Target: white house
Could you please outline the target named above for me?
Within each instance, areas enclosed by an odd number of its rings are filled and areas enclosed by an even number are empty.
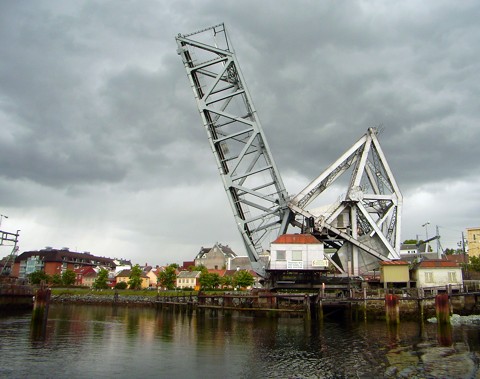
[[[416,288],[434,287],[438,287],[450,285],[457,287],[457,288],[463,284],[462,268],[455,262],[445,260],[434,259],[430,260],[423,260],[415,265],[412,270],[412,280],[416,281]]]
[[[296,269],[303,270],[325,270],[328,266],[328,262],[325,258],[324,253],[324,245],[312,235],[308,234],[285,234],[280,236],[274,241],[271,244],[270,262],[269,269],[274,270]]]
[[[198,290],[200,286],[199,280],[201,273],[200,271],[182,271],[177,275],[176,282],[176,287],[181,289],[186,288],[190,288]]]
[[[417,254],[419,253],[418,248],[419,247],[415,244],[401,244],[400,251],[400,255],[406,255]]]

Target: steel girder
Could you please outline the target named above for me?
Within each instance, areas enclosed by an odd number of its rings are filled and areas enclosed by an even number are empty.
[[[399,259],[401,224],[401,211],[403,198],[377,138],[377,129],[369,128],[366,134],[360,139],[318,177],[308,185],[291,200],[289,206],[295,214],[314,219],[314,229],[322,239],[344,240],[343,249],[344,255],[349,255],[343,260],[352,264],[348,269],[351,274],[358,275],[364,273],[373,266],[361,255],[366,254],[378,260]],[[307,210],[307,206],[311,203],[342,175],[351,169],[352,173],[345,197],[337,204],[335,208],[320,214]]]
[[[266,140],[250,95],[223,24],[214,26],[191,34],[177,36],[178,53],[182,58],[213,153],[238,227],[254,270],[263,276],[265,267],[258,257],[277,236],[286,232],[290,216],[287,194]]]
[[[178,53],[182,58],[213,153],[238,227],[254,270],[263,276],[266,269],[258,257],[278,235],[286,233],[289,224],[305,229],[305,220],[313,220],[312,232],[328,245],[334,246],[344,255],[349,273],[357,275],[369,270],[371,265],[365,255],[375,260],[374,264],[377,268],[379,260],[399,259],[400,243],[402,196],[378,141],[376,129],[372,128],[318,177],[290,201],[264,135],[262,128],[224,25],[220,24],[191,34],[177,36]],[[352,171],[350,182],[345,196],[333,209],[319,214],[307,209],[309,205],[347,171]],[[304,222],[298,221],[296,217],[302,217]],[[347,219],[347,226],[341,220]]]

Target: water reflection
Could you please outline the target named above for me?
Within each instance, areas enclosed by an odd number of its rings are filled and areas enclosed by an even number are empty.
[[[150,308],[137,308],[61,305],[53,305],[40,339],[31,326],[29,314],[0,319],[0,347],[2,364],[0,370],[0,377],[111,377],[122,378],[156,374],[161,377],[256,378],[348,378],[445,377],[462,378],[475,377],[480,350],[478,325],[440,326],[436,324],[408,322],[387,325],[383,322],[353,322],[341,319],[336,322],[318,322],[284,318],[255,318],[236,315],[230,317],[214,314],[197,315]]]

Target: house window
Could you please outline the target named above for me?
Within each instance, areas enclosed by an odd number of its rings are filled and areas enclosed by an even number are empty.
[[[293,250],[292,253],[292,261],[302,261],[302,251],[300,250]]]
[[[286,251],[284,250],[278,250],[277,253],[277,261],[285,261],[286,259]]]
[[[425,282],[428,283],[432,283],[434,282],[433,277],[433,272],[425,272]]]
[[[453,272],[448,272],[448,279],[449,283],[455,283],[457,282],[456,273],[457,272],[451,271]]]

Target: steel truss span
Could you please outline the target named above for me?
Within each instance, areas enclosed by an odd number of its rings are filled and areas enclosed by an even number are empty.
[[[349,275],[361,275],[378,268],[378,261],[399,258],[400,241],[402,196],[377,138],[377,130],[373,127],[318,177],[293,198],[289,198],[271,153],[224,24],[220,24],[191,34],[176,36],[177,50],[182,59],[230,205],[254,270],[263,276],[268,268],[260,258],[261,253],[269,249],[269,244],[291,226],[314,235],[335,251],[326,258],[342,272]],[[351,172],[349,184],[344,197],[327,210],[309,209],[315,199],[347,172]]]
[[[265,268],[259,256],[278,235],[285,233],[287,227],[290,211],[287,205],[287,194],[266,140],[250,95],[245,82],[224,25],[220,24],[191,34],[177,36],[178,53],[182,58],[213,153],[238,227],[253,267],[259,273],[263,275]]]
[[[291,200],[289,206],[296,215],[308,220],[310,231],[329,246],[337,248],[336,260],[331,261],[340,269],[354,275],[366,274],[378,267],[378,260],[399,259],[401,224],[401,212],[403,198],[377,138],[377,128],[369,128],[366,134],[362,137],[335,162]],[[345,196],[326,210],[307,209],[308,205],[330,187],[343,175],[351,171],[349,184],[345,192]]]

